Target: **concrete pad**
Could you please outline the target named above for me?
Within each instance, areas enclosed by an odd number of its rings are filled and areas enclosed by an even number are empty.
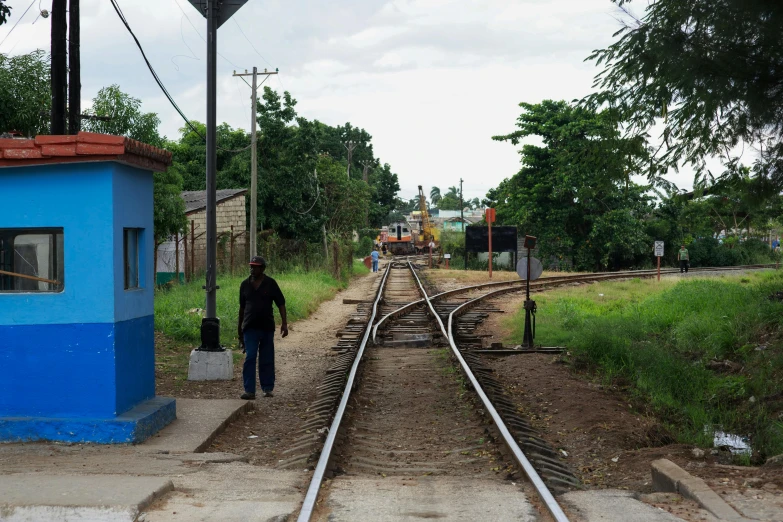
[[[646,504],[635,498],[632,492],[620,490],[596,490],[592,491],[583,491],[569,492],[559,496],[557,500],[568,514],[571,521],[612,521],[623,522],[627,521],[642,522],[683,522],[681,519],[665,511]]]
[[[696,502],[703,508],[721,520],[732,521],[741,521],[746,520],[715,492],[701,479],[693,476],[672,462],[667,459],[660,459],[652,462],[651,466],[654,487],[660,491],[674,491],[687,498]]]
[[[233,377],[233,359],[231,350],[226,350],[219,352],[200,351],[195,348],[190,355],[188,374],[188,380],[198,381],[203,380],[231,380]]]
[[[72,521],[87,522],[135,522],[138,514],[160,496],[173,489],[173,484],[169,479],[158,477],[140,477],[109,475],[80,476],[72,475],[49,476],[41,475],[0,475],[0,522],[68,522]]]
[[[301,506],[308,473],[272,470],[237,462],[231,464],[211,465],[195,473],[173,478],[177,491],[151,506],[139,519],[145,522],[259,522],[284,521]]]
[[[339,476],[331,483],[325,508],[317,520],[365,522],[410,521],[432,518],[453,521],[496,521],[504,520],[527,521],[538,520],[539,516],[518,485],[485,479],[442,477],[380,478]]]
[[[177,419],[156,435],[146,441],[140,448],[146,450],[161,452],[167,451],[171,453],[197,453],[205,451],[217,435],[221,433],[231,421],[243,413],[252,410],[254,406],[252,401],[224,399],[177,399]]]

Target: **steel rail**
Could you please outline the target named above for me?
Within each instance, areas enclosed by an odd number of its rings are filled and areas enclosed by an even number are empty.
[[[352,366],[337,410],[331,425],[303,503],[297,522],[308,522],[312,516],[329,459],[343,418],[358,369],[361,360],[370,334],[371,327],[377,313],[378,305],[383,295],[384,288],[393,264],[389,263],[381,281],[365,332]]]
[[[449,314],[448,331],[444,325],[413,268],[411,266],[412,271],[432,314],[439,325],[444,335],[449,341],[451,349],[482,402],[485,408],[489,413],[518,464],[519,464],[535,488],[550,513],[557,522],[569,522],[567,517],[533,466],[524,454],[485,392],[457,347],[451,332],[454,314],[471,303],[476,302],[488,296],[509,291],[509,289],[502,289],[471,300],[461,305]]]

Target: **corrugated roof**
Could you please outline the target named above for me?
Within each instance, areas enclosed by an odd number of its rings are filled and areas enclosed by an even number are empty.
[[[180,194],[185,203],[186,209],[186,214],[197,211],[202,210],[206,208],[206,190],[200,191],[184,191]],[[243,194],[247,192],[247,188],[241,188],[239,189],[224,189],[216,191],[216,200],[218,204],[224,201]]]

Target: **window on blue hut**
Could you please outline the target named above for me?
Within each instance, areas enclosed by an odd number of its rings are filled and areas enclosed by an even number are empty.
[[[124,289],[137,289],[141,287],[139,273],[140,241],[142,234],[142,229],[132,228],[125,228],[123,240],[124,278]]]
[[[64,288],[64,279],[63,228],[15,228],[13,229],[0,229],[0,293],[21,292],[62,292]]]

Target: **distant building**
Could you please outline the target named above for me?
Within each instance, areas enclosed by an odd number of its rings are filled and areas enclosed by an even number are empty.
[[[247,242],[246,188],[217,190],[217,204],[218,266],[227,266],[230,260],[230,241],[229,237],[233,225],[235,266],[246,258]],[[183,279],[186,267],[194,273],[204,272],[206,268],[206,191],[184,191],[181,195],[185,203],[188,223],[186,232],[187,246],[184,245],[182,236],[180,237],[179,256],[180,279]],[[175,278],[177,249],[173,237],[165,243],[158,246],[156,283],[163,284]],[[184,257],[187,248],[188,258]],[[195,233],[191,238],[191,229]]]

